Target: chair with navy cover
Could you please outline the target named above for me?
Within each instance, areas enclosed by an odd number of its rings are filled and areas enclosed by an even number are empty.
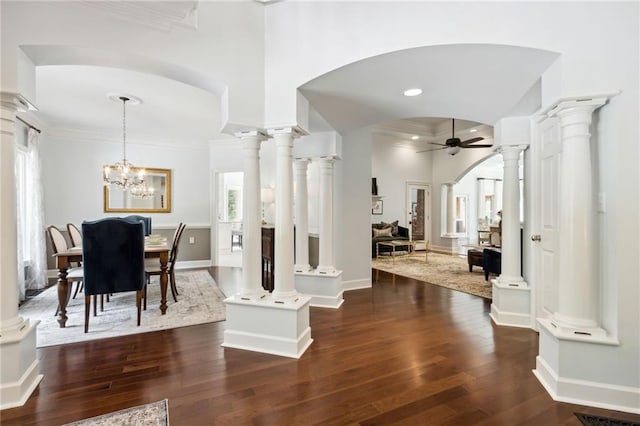
[[[123,218],[124,219],[132,221],[142,221],[144,224],[144,234],[145,236],[149,236],[151,234],[152,230],[152,222],[151,217],[147,216],[135,215],[130,215]]]
[[[82,224],[85,307],[85,333],[89,332],[88,327],[91,296],[125,292],[136,291],[137,319],[137,325],[140,326],[141,314],[141,306],[145,284],[144,255],[144,226],[142,222],[134,222],[120,218],[108,218]]]

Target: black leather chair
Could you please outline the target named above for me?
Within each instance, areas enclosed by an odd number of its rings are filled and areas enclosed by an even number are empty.
[[[501,253],[500,249],[492,248],[485,248],[483,251],[483,267],[485,276],[485,280],[488,281],[489,273],[493,273],[497,275],[501,274]]]
[[[134,222],[119,218],[108,218],[82,224],[85,307],[85,333],[89,332],[88,327],[91,296],[123,292],[136,291],[137,319],[138,327],[141,320],[141,305],[145,285],[144,254],[144,225],[140,222]]]
[[[138,215],[130,215],[123,218],[124,219],[131,221],[142,221],[144,225],[144,235],[147,236],[151,235],[152,231],[152,221],[151,217]]]

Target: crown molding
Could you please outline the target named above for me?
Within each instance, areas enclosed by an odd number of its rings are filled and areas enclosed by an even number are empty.
[[[110,0],[104,1],[86,0],[82,0],[78,3],[83,7],[87,7],[105,12],[123,20],[160,30],[168,32],[177,26],[196,30],[198,27],[198,0],[185,0],[169,2],[133,1],[118,1]]]

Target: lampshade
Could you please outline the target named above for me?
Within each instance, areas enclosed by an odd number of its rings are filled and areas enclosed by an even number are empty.
[[[261,191],[261,199],[263,203],[268,204],[273,203],[275,200],[274,192],[273,188],[262,188]]]

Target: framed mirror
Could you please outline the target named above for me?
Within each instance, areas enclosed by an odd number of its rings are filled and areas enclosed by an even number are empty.
[[[167,213],[171,212],[171,169],[145,168],[132,168],[131,170],[134,174],[143,169],[145,173],[144,184],[147,189],[136,194],[130,190],[124,191],[116,185],[107,185],[103,187],[104,212],[136,212],[159,213]]]

